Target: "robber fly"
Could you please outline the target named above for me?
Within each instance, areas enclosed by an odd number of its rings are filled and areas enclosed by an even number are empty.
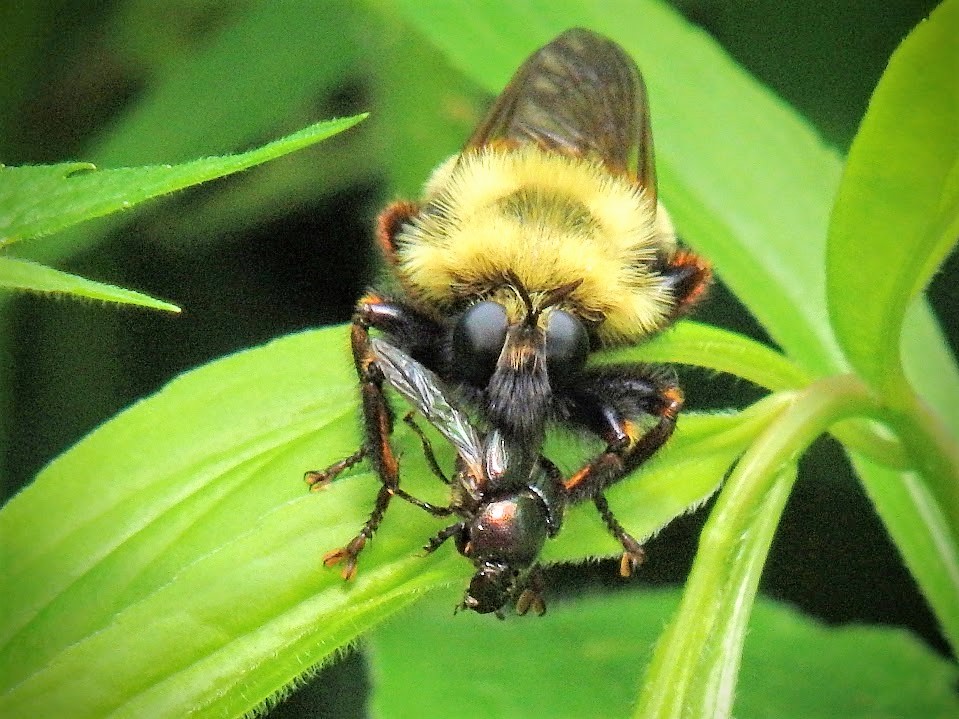
[[[371,515],[352,542],[326,556],[326,564],[342,563],[344,578],[353,577],[360,552],[379,526],[392,497],[401,495],[397,458],[390,441],[394,418],[383,392],[384,375],[370,330],[382,332],[383,341],[429,369],[471,409],[485,429],[484,457],[491,441],[506,449],[506,474],[535,476],[526,487],[542,485],[539,474],[550,474],[540,455],[548,425],[561,425],[599,437],[606,447],[561,482],[563,503],[591,499],[609,524],[615,522],[602,492],[648,460],[670,438],[683,402],[682,392],[670,374],[642,364],[587,366],[587,358],[596,350],[641,342],[670,325],[702,296],[711,276],[708,264],[678,245],[671,220],[658,199],[646,88],[634,62],[617,44],[591,31],[573,28],[527,58],[460,153],[441,164],[428,179],[420,202],[399,201],[385,208],[378,221],[377,238],[394,278],[395,292],[372,290],[358,301],[351,326],[351,343],[362,396],[365,440],[359,451],[324,471],[307,473],[307,481],[319,487],[365,457],[372,463],[382,483]],[[624,567],[635,560],[626,549]]]

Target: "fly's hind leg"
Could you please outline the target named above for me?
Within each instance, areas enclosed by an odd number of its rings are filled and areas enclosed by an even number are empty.
[[[620,562],[620,577],[629,577],[645,560],[645,552],[640,542],[627,532],[625,530],[612,513],[605,497],[601,492],[593,496],[593,501],[599,513],[611,534],[620,542],[624,549]]]

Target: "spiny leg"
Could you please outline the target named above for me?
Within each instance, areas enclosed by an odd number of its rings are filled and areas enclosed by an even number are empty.
[[[329,485],[339,474],[362,461],[366,455],[366,451],[365,447],[360,447],[356,452],[322,470],[317,470],[307,471],[304,476],[305,482],[310,485],[310,491],[317,491],[322,489]]]
[[[424,547],[424,551],[427,555],[432,553],[438,549],[450,538],[463,531],[464,525],[462,522],[458,522],[445,528],[432,537]]]
[[[421,500],[398,487],[392,489],[394,495],[427,512],[434,516],[441,517],[448,516],[453,514],[453,508],[446,506],[440,506]]]
[[[569,501],[573,503],[591,498],[608,529],[624,548],[620,564],[620,574],[626,578],[644,561],[645,554],[639,542],[624,530],[611,512],[603,491],[649,459],[671,436],[683,401],[682,394],[672,377],[658,370],[638,365],[602,368],[586,372],[571,396],[571,418],[601,436],[607,443],[607,448],[567,479],[563,486]],[[638,420],[645,415],[655,417],[656,423],[645,432],[641,432]]]
[[[645,553],[640,543],[625,530],[612,513],[605,497],[602,493],[598,493],[592,498],[599,513],[611,534],[618,540],[623,547],[624,551],[621,557],[620,566],[620,575],[627,578],[645,561]]]
[[[396,333],[401,336],[411,335],[420,342],[430,335],[429,321],[405,306],[390,302],[375,293],[369,293],[358,302],[351,327],[351,345],[356,371],[359,378],[366,440],[361,450],[337,465],[346,464],[361,453],[371,461],[383,486],[379,490],[373,510],[358,534],[344,546],[326,554],[323,561],[327,567],[343,563],[343,578],[349,580],[355,575],[358,556],[380,525],[393,496],[399,495],[424,509],[428,506],[399,489],[399,463],[390,441],[394,420],[383,390],[384,377],[376,362],[371,346],[369,331],[374,328]],[[323,481],[325,475],[321,473],[314,483]]]
[[[343,567],[341,574],[344,580],[351,580],[355,575],[358,556],[381,523],[393,494],[388,486],[383,485],[378,492],[373,510],[360,532],[343,547],[331,551],[324,555],[323,562],[325,566],[330,567],[342,563]]]

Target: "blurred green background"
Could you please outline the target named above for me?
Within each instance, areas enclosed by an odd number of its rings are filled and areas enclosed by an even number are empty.
[[[163,163],[246,149],[318,120],[370,110],[372,119],[327,142],[233,177],[202,186],[28,246],[23,252],[85,276],[150,293],[183,306],[180,316],[35,296],[0,299],[2,494],[7,499],[47,462],[101,422],[187,368],[296,330],[348,320],[353,301],[378,272],[369,229],[379,206],[393,197],[413,194],[432,166],[457,149],[490,101],[395,15],[387,1],[259,2],[201,0],[40,0],[0,4],[0,162],[11,165],[90,160],[102,167]],[[688,19],[716,38],[735,58],[808,118],[830,144],[845,152],[875,84],[896,45],[936,4],[928,1],[742,2],[687,1],[673,3]],[[764,575],[763,591],[832,622],[867,621],[907,626],[945,653],[933,620],[834,442],[823,438],[805,460]],[[354,654],[271,714],[308,717],[320,703],[336,715],[363,712],[363,693],[341,689],[363,679],[363,660]],[[681,581],[691,560],[704,511],[678,520],[651,543],[641,583]],[[760,394],[744,382],[684,369],[684,382],[693,410],[745,406]],[[930,287],[931,301],[954,349],[959,345],[959,262],[954,255]],[[766,339],[744,310],[720,284],[697,318]],[[615,572],[603,565],[553,570],[565,592],[589,591],[608,583]]]

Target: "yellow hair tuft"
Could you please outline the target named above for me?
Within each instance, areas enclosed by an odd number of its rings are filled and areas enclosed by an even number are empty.
[[[491,294],[503,285],[508,271],[514,272],[531,294],[545,292],[568,283],[582,281],[564,302],[584,316],[600,320],[596,333],[607,344],[633,341],[659,328],[669,320],[674,298],[658,274],[650,269],[662,253],[669,257],[675,250],[675,234],[663,207],[653,208],[641,188],[627,178],[610,174],[599,162],[544,151],[531,144],[512,150],[488,147],[466,152],[449,159],[436,170],[426,185],[423,209],[397,236],[398,272],[412,298],[426,304],[450,307],[467,298]]]

